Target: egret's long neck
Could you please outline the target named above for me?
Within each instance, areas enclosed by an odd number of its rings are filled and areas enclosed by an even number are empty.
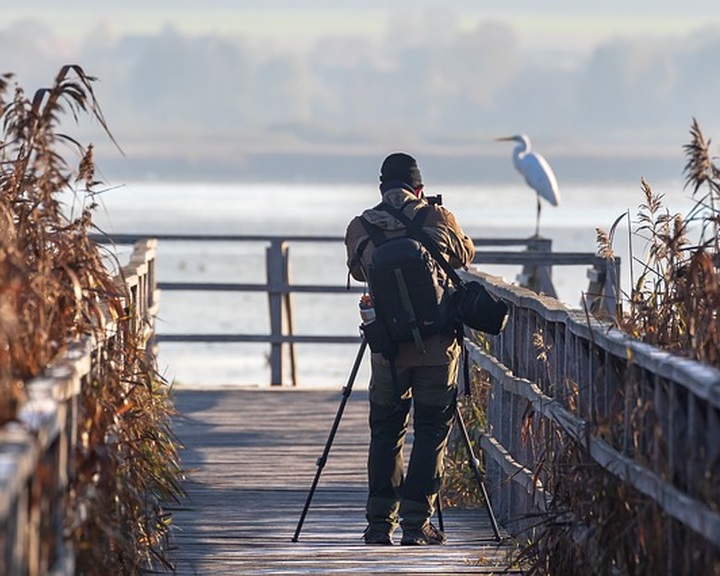
[[[515,156],[521,157],[526,154],[530,152],[530,146],[529,142],[523,140],[519,141],[514,150]]]
[[[528,150],[528,146],[523,143],[520,143],[514,148],[513,153],[513,163],[516,168],[522,172],[520,169],[521,162]]]

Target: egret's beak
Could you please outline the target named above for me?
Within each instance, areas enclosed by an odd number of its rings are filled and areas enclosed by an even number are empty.
[[[512,141],[515,139],[512,137],[498,137],[500,138],[496,138],[495,141]]]

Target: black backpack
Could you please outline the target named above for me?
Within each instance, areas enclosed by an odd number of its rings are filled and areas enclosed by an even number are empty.
[[[451,317],[450,298],[445,286],[440,282],[438,273],[439,265],[423,244],[411,236],[388,237],[383,230],[361,218],[361,220],[375,248],[366,275],[377,318],[384,327],[388,339],[393,343],[414,341],[419,351],[424,354],[423,338],[448,329],[452,324]],[[423,207],[416,216],[412,223],[421,227],[430,207]],[[378,208],[383,209],[382,203]]]

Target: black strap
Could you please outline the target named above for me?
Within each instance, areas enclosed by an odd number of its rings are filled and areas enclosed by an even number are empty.
[[[420,209],[414,220],[409,218],[401,211],[388,203],[382,203],[377,207],[393,215],[405,225],[410,236],[421,242],[437,262],[443,269],[456,287],[464,285],[463,281],[442,254],[436,241],[432,238],[422,229],[421,225],[431,207],[427,206]]]
[[[360,241],[355,250],[350,261],[350,265],[349,268],[351,268],[356,264],[362,264],[362,256],[368,244],[372,239],[374,245],[376,245],[382,241],[383,234],[381,230],[376,226],[370,223],[363,218],[359,218],[369,236]],[[348,271],[347,288],[350,289],[350,271]]]
[[[358,244],[357,254],[360,258],[370,240],[376,246],[384,242],[386,238],[381,228],[369,222],[362,217],[360,220],[369,237],[365,239]]]
[[[458,339],[460,346],[462,357],[463,376],[464,386],[464,397],[471,397],[471,378],[469,366],[468,350],[465,348],[463,339],[460,336]]]

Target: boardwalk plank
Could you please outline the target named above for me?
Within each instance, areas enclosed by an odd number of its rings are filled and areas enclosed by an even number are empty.
[[[178,574],[231,574],[235,575],[278,574],[492,574],[506,569],[510,542],[495,543],[485,510],[445,510],[444,517],[449,543],[441,547],[370,547],[363,544],[366,457],[369,434],[367,426],[367,391],[355,391],[350,397],[298,542],[291,541],[317,468],[317,459],[322,453],[341,400],[340,391],[237,388],[230,390],[176,390],[175,401],[179,413],[174,428],[184,448],[180,454],[187,473],[187,498],[173,512],[172,546]]]

